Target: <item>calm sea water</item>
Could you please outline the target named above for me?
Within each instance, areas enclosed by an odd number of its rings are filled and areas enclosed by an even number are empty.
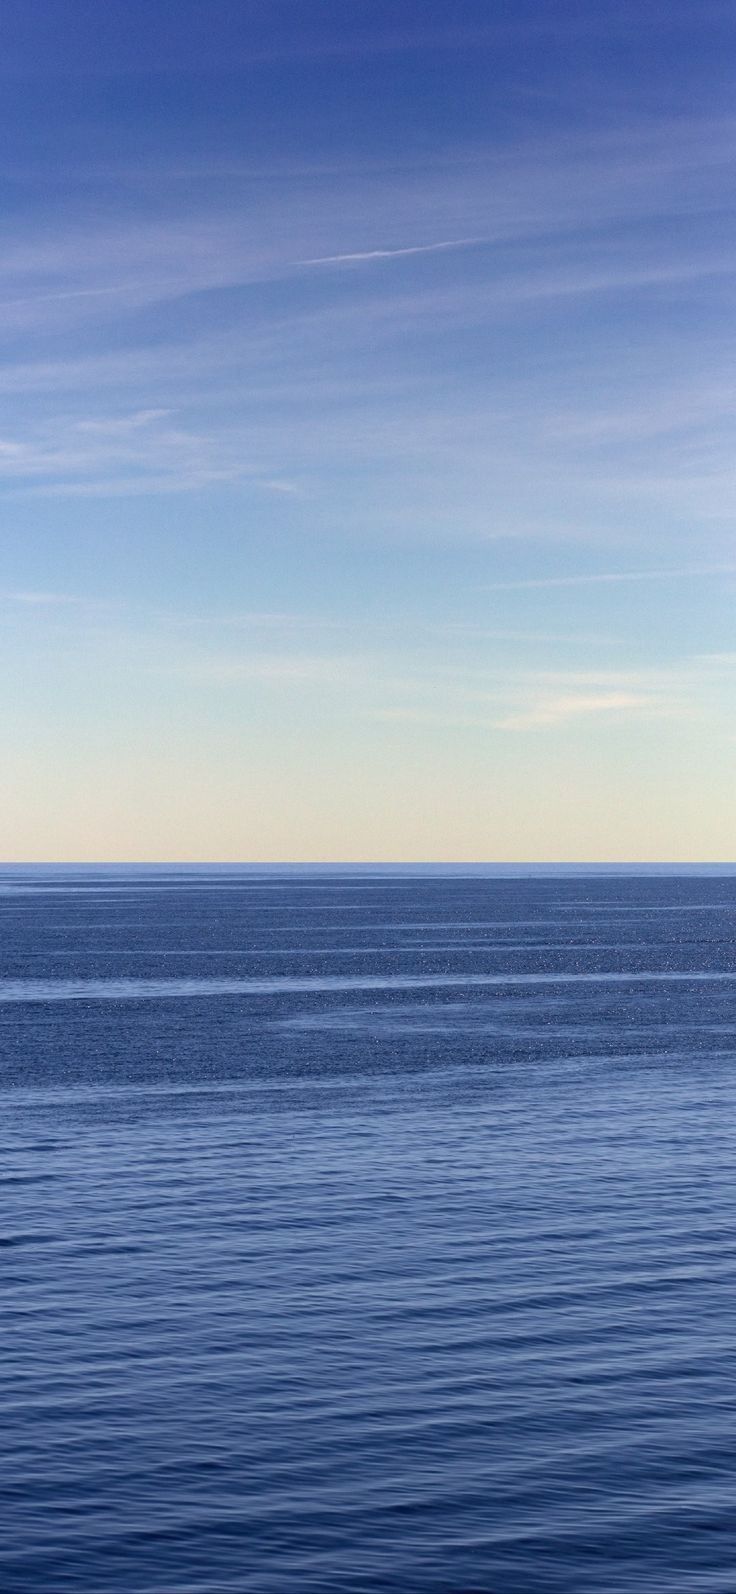
[[[3,1519],[0,1584],[4,1594],[582,1594],[732,1594],[736,1584],[736,878],[493,879],[136,875],[5,875],[0,882],[1,1293],[6,1342],[0,1372]]]

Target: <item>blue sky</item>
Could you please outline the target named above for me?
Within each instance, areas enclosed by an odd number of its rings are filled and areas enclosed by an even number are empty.
[[[0,492],[2,496],[3,854],[10,858],[723,858],[734,857],[734,275],[735,7],[720,0],[577,0],[364,0],[5,0],[0,19],[0,156],[3,196],[0,254]]]

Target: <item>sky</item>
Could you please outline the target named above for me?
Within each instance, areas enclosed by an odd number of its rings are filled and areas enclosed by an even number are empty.
[[[736,858],[734,218],[736,4],[731,0],[192,0],[4,0],[0,16],[0,738],[0,855],[6,860],[724,860]]]

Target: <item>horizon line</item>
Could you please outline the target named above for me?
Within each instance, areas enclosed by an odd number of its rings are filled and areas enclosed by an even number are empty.
[[[498,860],[355,859],[325,860],[171,859],[100,859],[91,860],[75,859],[29,859],[0,861],[0,873],[30,870],[159,870],[285,872],[351,871],[424,872],[490,872],[507,873],[520,870],[544,873],[568,871],[612,872],[693,871],[736,871],[736,859],[703,860],[699,859],[675,860],[671,859],[623,860],[589,859],[540,860],[536,859]]]

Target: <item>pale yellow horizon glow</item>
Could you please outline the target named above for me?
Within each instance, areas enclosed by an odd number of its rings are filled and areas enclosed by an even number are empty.
[[[734,804],[736,744],[701,750],[700,760],[680,755],[674,768],[666,746],[624,756],[615,739],[598,732],[596,748],[552,744],[549,731],[542,744],[530,734],[509,747],[463,739],[440,758],[433,744],[402,746],[395,735],[382,747],[375,739],[354,758],[324,753],[247,765],[245,756],[183,758],[120,761],[71,759],[63,768],[35,755],[16,768],[0,799],[3,862],[119,862],[388,863],[730,862],[736,855]]]

